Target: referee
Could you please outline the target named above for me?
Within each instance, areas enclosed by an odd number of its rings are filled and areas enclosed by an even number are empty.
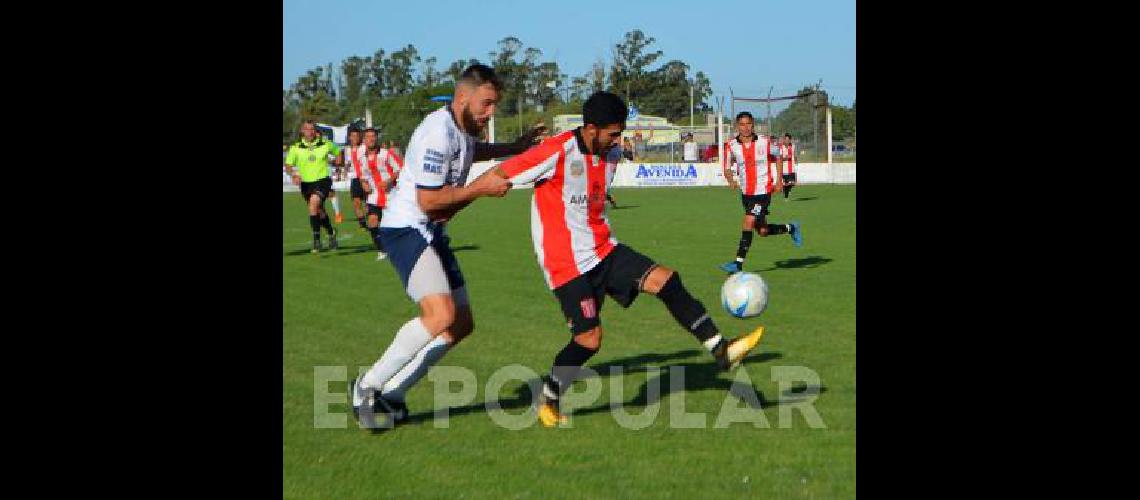
[[[306,120],[301,127],[301,139],[290,147],[285,160],[286,170],[295,185],[299,185],[301,194],[308,206],[310,225],[312,229],[313,243],[312,253],[321,252],[320,229],[323,225],[330,236],[330,249],[334,250],[338,248],[335,229],[330,222],[328,215],[323,206],[324,201],[328,198],[332,189],[332,180],[329,176],[328,159],[330,155],[338,155],[340,151],[336,144],[317,135],[314,121]]]

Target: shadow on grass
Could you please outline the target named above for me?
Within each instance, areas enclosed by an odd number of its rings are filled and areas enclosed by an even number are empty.
[[[571,415],[583,415],[603,412],[622,407],[643,407],[657,403],[663,397],[674,392],[690,392],[704,390],[726,391],[753,408],[767,408],[780,405],[781,400],[769,400],[761,392],[746,384],[734,382],[731,373],[721,372],[706,351],[691,349],[668,353],[649,353],[605,362],[600,364],[587,366],[600,377],[612,377],[612,368],[620,368],[620,373],[644,372],[649,365],[701,356],[709,358],[705,360],[662,366],[660,374],[646,381],[637,394],[629,401],[617,403],[608,403],[577,409],[569,409]],[[455,407],[409,414],[406,423],[420,423],[432,420],[438,415],[459,416],[475,413],[486,413],[489,405],[507,411],[529,408],[536,404],[535,396],[541,393],[542,381],[534,378],[515,388],[512,396]],[[742,364],[761,363],[782,358],[782,354],[778,352],[763,352],[743,359]],[[684,377],[682,385],[674,386],[673,370],[683,370]],[[811,389],[805,386],[799,390],[785,391],[792,397]],[[660,391],[650,391],[650,387],[659,383]],[[819,386],[818,393],[822,394],[826,389]],[[386,428],[372,430],[377,434]],[[582,380],[590,377],[586,371]]]
[[[817,256],[808,256],[810,257],[788,259],[775,262],[773,268],[755,270],[751,272],[765,272],[783,269],[810,268],[815,268],[824,265],[833,261],[833,259]]]

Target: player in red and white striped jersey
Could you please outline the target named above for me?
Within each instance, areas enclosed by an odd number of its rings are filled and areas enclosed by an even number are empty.
[[[366,176],[363,165],[363,156],[366,148],[362,143],[362,132],[354,126],[348,129],[348,146],[340,150],[343,157],[342,163],[350,181],[350,194],[353,206],[353,211],[361,231],[366,230],[364,200],[366,196],[361,186],[361,179]]]
[[[382,216],[382,210],[387,204],[387,197],[395,184],[400,167],[393,153],[388,149],[383,149],[379,147],[377,131],[373,128],[369,128],[364,131],[364,142],[366,150],[362,157],[361,182],[362,192],[366,194],[367,214],[367,228],[378,251],[377,260],[383,260],[386,256],[379,235],[379,223]]]
[[[606,91],[592,94],[583,106],[583,126],[557,135],[496,167],[493,172],[518,184],[535,183],[531,206],[532,239],[540,268],[569,322],[572,339],[556,356],[549,376],[544,378],[543,401],[539,408],[539,420],[548,428],[566,420],[558,406],[559,398],[575,379],[586,361],[599,350],[601,342],[600,309],[607,294],[623,307],[629,307],[641,291],[657,296],[681,326],[693,334],[715,357],[722,369],[734,367],[759,341],[763,328],[730,341],[723,339],[702,304],[690,295],[677,273],[615,240],[606,214],[606,194],[622,151],[614,147],[620,139],[629,112],[621,98]]]
[[[788,199],[792,188],[796,185],[797,179],[796,177],[795,166],[798,161],[798,154],[791,135],[786,133],[780,146],[780,154],[782,166],[781,173],[784,188],[783,189],[784,198]]]
[[[740,272],[751,243],[754,229],[762,238],[772,234],[789,234],[797,247],[802,245],[802,234],[799,223],[794,221],[788,224],[767,224],[767,218],[771,192],[782,189],[782,181],[777,177],[778,169],[768,158],[778,154],[777,145],[766,136],[758,136],[753,131],[754,120],[748,111],[738,113],[735,119],[738,135],[723,145],[722,166],[725,178],[733,189],[740,189],[744,213],[736,260],[720,265],[721,269],[731,274]],[[740,182],[734,179],[734,171]]]

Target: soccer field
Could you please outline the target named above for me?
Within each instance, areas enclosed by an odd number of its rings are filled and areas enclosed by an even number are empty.
[[[449,232],[468,285],[476,329],[434,368],[461,367],[474,372],[477,389],[474,399],[451,409],[446,429],[432,412],[436,391],[460,392],[461,382],[435,385],[432,373],[407,394],[412,422],[375,435],[357,427],[347,403],[347,381],[378,358],[402,324],[417,314],[390,262],[378,262],[368,234],[357,231],[347,193],[340,193],[346,223],[341,225],[340,250],[311,255],[307,213],[298,193],[283,193],[283,489],[285,498],[490,497],[620,498],[663,497],[854,498],[855,494],[855,185],[797,186],[789,202],[778,196],[771,204],[769,222],[802,221],[805,247],[796,249],[787,235],[754,239],[744,270],[761,274],[771,289],[768,310],[756,319],[733,319],[720,305],[720,288],[725,276],[716,266],[733,258],[740,233],[740,194],[725,187],[614,189],[620,209],[608,211],[616,239],[679,272],[688,290],[706,306],[724,336],[733,337],[765,325],[764,339],[736,372],[717,373],[712,356],[673,320],[659,299],[643,293],[628,310],[607,299],[601,313],[605,337],[601,350],[586,364],[601,375],[575,384],[576,394],[563,403],[573,427],[548,429],[535,422],[517,431],[498,425],[483,402],[499,399],[506,415],[520,421],[531,415],[526,381],[509,379],[497,394],[485,394],[488,382],[502,367],[517,364],[543,375],[569,337],[566,323],[538,268],[530,237],[530,190],[518,190],[501,199],[479,199],[450,222]],[[625,413],[658,412],[638,430],[621,425],[611,410],[611,392],[620,389]],[[778,373],[817,373],[819,385],[775,380]],[[751,421],[715,426],[726,404]],[[814,389],[819,396],[810,404],[822,422],[812,423],[800,405]],[[339,369],[342,377],[317,388],[320,380]],[[763,407],[749,411],[745,387]],[[596,400],[582,392],[593,384],[602,388]],[[336,403],[319,402],[322,392],[335,393]],[[609,367],[621,367],[625,374],[611,377]],[[683,386],[676,383],[674,371],[684,374]],[[653,398],[651,387],[660,385],[660,399]]]

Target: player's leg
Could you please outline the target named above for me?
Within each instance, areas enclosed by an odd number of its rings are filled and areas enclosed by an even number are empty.
[[[782,189],[785,199],[789,198],[792,187],[794,187],[794,174],[785,174],[781,177],[783,177],[783,189]]]
[[[731,340],[724,340],[702,303],[693,297],[684,286],[678,273],[664,266],[654,265],[638,285],[639,289],[654,295],[663,303],[680,326],[690,332],[715,358],[719,368],[723,370],[737,366],[747,353],[757,345],[763,332],[763,327],[759,327],[751,333]],[[628,259],[619,265],[628,270],[636,270],[644,265],[636,257]]]
[[[407,407],[404,402],[406,391],[412,387],[454,346],[465,338],[473,331],[474,325],[473,317],[463,277],[457,261],[449,246],[450,239],[441,235],[432,242],[432,246],[440,258],[447,282],[451,288],[451,297],[455,306],[455,313],[450,325],[419,350],[401,369],[386,382],[377,401],[391,414],[394,422],[398,423],[407,418]]]
[[[319,210],[320,222],[327,232],[330,240],[330,249],[334,250],[338,249],[337,233],[331,222],[327,212],[322,203],[333,194],[332,187],[332,182],[331,178],[325,178],[318,182],[317,191],[319,195],[317,206]]]
[[[330,193],[331,203],[334,210],[335,216],[335,223],[340,225],[343,221],[343,215],[340,210],[339,205],[339,199],[338,194],[335,190],[330,188]]]
[[[354,215],[362,231],[366,230],[367,226],[365,221],[366,213],[364,206],[366,196],[360,183],[360,179],[352,179],[350,183],[350,192],[352,199]]]
[[[405,400],[407,391],[426,375],[430,368],[446,355],[454,346],[472,332],[474,325],[472,312],[467,300],[465,288],[452,293],[456,303],[456,315],[452,326],[436,336],[415,354],[410,361],[386,382],[380,392],[379,400],[392,415],[395,424],[399,424],[407,419],[408,409]]]
[[[725,272],[732,273],[740,272],[751,245],[753,237],[752,233],[756,225],[755,221],[757,216],[762,213],[762,208],[758,204],[758,197],[742,195],[742,203],[745,213],[742,220],[740,241],[739,239],[737,254],[734,261],[723,264],[719,267]]]
[[[359,413],[373,410],[372,405],[378,402],[384,404],[376,394],[427,345],[451,326],[456,318],[456,307],[442,262],[434,249],[413,229],[409,229],[410,233],[406,232],[394,238],[386,245],[393,254],[392,262],[405,285],[408,295],[420,305],[421,315],[413,318],[400,327],[391,343],[381,356],[367,372],[357,379],[352,391],[354,408]],[[371,416],[360,419],[371,425]]]
[[[309,183],[302,183],[302,197],[304,198],[308,208],[309,218],[313,240],[312,253],[318,253],[321,249],[321,243],[320,232],[321,228],[320,211],[320,197],[314,185]]]
[[[602,330],[599,316],[604,297],[590,282],[589,273],[578,277],[554,290],[555,295],[559,302],[564,316],[569,319],[572,338],[555,356],[549,375],[543,377],[542,396],[538,411],[540,422],[547,427],[552,427],[567,420],[561,413],[559,402],[561,397],[579,375],[582,367],[600,348],[602,337]]]
[[[769,212],[768,207],[770,197],[765,196],[762,205],[761,215],[756,218],[755,224],[756,232],[763,237],[771,235],[789,234],[792,238],[794,243],[797,247],[801,247],[803,243],[802,232],[799,223],[794,221],[786,224],[772,224],[768,223],[766,217]]]
[[[371,204],[367,204],[367,228],[372,238],[374,244],[378,252],[377,256],[377,260],[383,260],[387,256],[384,250],[383,244],[380,237],[379,225],[382,214],[382,210],[378,207]]]

